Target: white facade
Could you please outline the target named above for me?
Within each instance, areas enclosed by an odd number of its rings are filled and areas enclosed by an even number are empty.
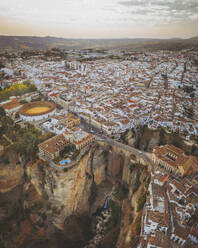
[[[14,112],[16,112],[23,106],[21,105],[18,106],[10,109],[5,109],[6,113],[10,114]]]
[[[74,69],[80,71],[86,71],[87,69],[87,64],[83,64],[76,61],[71,62],[69,61],[65,61],[65,68],[68,69]]]
[[[173,241],[178,243],[179,244],[183,246],[186,241],[187,240],[185,240],[178,236],[174,234],[171,235],[171,240],[173,240]]]
[[[191,241],[192,242],[198,244],[198,238],[191,234],[190,233],[188,237]]]
[[[39,121],[45,119],[46,119],[54,115],[56,111],[55,108],[54,110],[48,113],[40,115],[32,116],[28,116],[21,114],[20,113],[20,118],[25,121],[31,122],[35,121]]]

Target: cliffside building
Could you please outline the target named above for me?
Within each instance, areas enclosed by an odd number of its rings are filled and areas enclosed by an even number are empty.
[[[86,146],[90,144],[94,139],[94,136],[91,134],[87,133],[83,131],[78,131],[73,134],[72,143],[77,147],[75,148],[79,150],[82,149]]]
[[[163,146],[155,147],[152,154],[152,159],[154,163],[163,167],[168,171],[180,176],[190,175],[196,173],[198,169],[198,157],[189,156],[185,155],[184,151],[183,150],[172,145],[167,145]]]
[[[39,149],[39,157],[41,158],[45,157],[45,158],[53,160],[55,158],[59,156],[61,150],[62,151],[66,145],[73,144],[75,145],[76,149],[80,150],[84,148],[84,147],[88,145],[94,140],[94,136],[93,135],[80,130],[77,130],[73,132],[64,132],[63,134],[57,135],[43,142],[38,145]]]
[[[63,134],[62,134],[55,136],[43,142],[38,145],[39,149],[39,157],[41,158],[45,157],[52,160],[56,157],[58,157],[61,150],[68,144],[68,140],[65,138]]]

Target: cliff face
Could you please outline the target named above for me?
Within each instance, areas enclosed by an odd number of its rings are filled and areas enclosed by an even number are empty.
[[[122,139],[124,143],[128,144],[137,148],[148,152],[152,152],[152,151],[156,146],[168,144],[176,146],[182,149],[188,154],[195,156],[197,156],[198,152],[198,146],[196,140],[195,140],[191,142],[186,142],[183,136],[176,132],[170,132],[166,129],[161,127],[154,130],[147,128],[149,127],[143,126],[145,127],[137,128],[137,130],[129,130],[122,135]]]
[[[107,176],[107,163],[108,159],[107,156],[108,156],[105,150],[101,147],[97,145],[96,146],[92,151],[91,156],[89,160],[90,172],[93,174],[94,182],[98,185],[102,183],[102,181],[106,180]]]
[[[23,190],[24,176],[23,178],[24,171],[23,167],[19,165],[16,166],[11,164],[9,165],[1,165],[0,170],[0,223],[2,223],[8,218],[13,215],[13,212],[17,209],[18,209],[20,205],[21,195],[23,195]]]
[[[121,248],[125,248],[136,247],[136,238],[139,233],[138,234],[139,231],[137,227],[137,219],[140,214],[141,214],[137,208],[137,204],[139,197],[145,193],[146,192],[150,174],[147,166],[141,164],[128,162],[124,167],[122,181],[128,185],[128,187],[129,191],[127,199],[125,199],[122,203],[122,218],[120,231],[119,236],[117,243],[117,247]]]
[[[22,166],[20,165],[15,165],[9,164],[11,165],[2,165],[0,168],[0,191],[1,193],[5,193],[12,190],[14,188],[18,185],[23,184],[24,180],[23,176],[24,174],[24,170]]]
[[[119,183],[124,183],[129,188],[128,201],[130,208],[130,214],[133,215],[133,209],[135,206],[134,194],[140,189],[140,184],[146,180],[147,171],[130,160],[121,154],[117,154],[108,149],[102,147],[98,145],[93,145],[83,156],[79,162],[71,169],[59,171],[51,167],[42,161],[37,161],[33,164],[26,165],[24,170],[22,164],[12,169],[8,166],[4,167],[0,170],[1,175],[0,186],[1,193],[0,204],[0,229],[1,227],[0,243],[7,247],[34,247],[62,247],[65,242],[71,245],[67,247],[84,247],[92,235],[91,228],[91,216],[98,208],[103,206],[107,193],[111,191],[112,185]],[[126,242],[121,238],[123,233],[130,230],[130,226],[125,226],[121,230],[121,235],[118,241],[119,247]],[[103,183],[108,181],[112,183]]]
[[[123,136],[123,141],[128,144],[142,150],[146,151],[151,152],[155,146],[159,145],[162,141],[162,137],[160,137],[160,131],[158,130],[151,130],[146,127],[144,128],[137,128],[137,130],[128,130]]]
[[[63,170],[59,171],[55,170],[47,165],[43,163],[36,163],[38,164],[28,168],[27,172],[31,182],[35,187],[40,195],[44,195],[51,203],[53,207],[57,208],[61,211],[61,215],[56,217],[56,223],[60,222],[63,228],[65,218],[74,214],[83,214],[88,213],[89,209],[89,205],[88,201],[90,193],[90,189],[93,182],[100,184],[105,178],[105,164],[103,156],[103,150],[95,146],[90,149],[88,153],[84,155],[80,161],[74,167],[70,169],[65,171]],[[60,221],[57,219],[60,218]]]
[[[6,247],[20,247],[20,244],[28,244],[28,248],[32,246],[30,241],[35,235],[47,241],[45,243],[49,240],[54,243],[54,247],[59,247],[58,230],[63,230],[61,236],[64,241],[63,233],[69,230],[72,226],[79,230],[80,236],[74,231],[72,235],[73,241],[80,239],[83,244],[89,236],[88,233],[85,238],[82,230],[86,227],[89,231],[88,220],[82,216],[88,215],[90,207],[89,200],[92,183],[99,184],[105,179],[105,166],[103,150],[94,145],[81,159],[74,167],[68,170],[57,171],[42,161],[37,161],[33,164],[26,165],[25,170],[21,164],[15,166],[7,165],[0,167],[0,190],[1,194],[0,205],[0,226],[1,230],[0,241]],[[69,236],[66,232],[65,237]],[[10,238],[8,240],[8,234]],[[34,246],[34,241],[32,244]]]

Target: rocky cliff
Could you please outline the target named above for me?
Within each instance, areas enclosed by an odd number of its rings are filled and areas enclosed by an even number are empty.
[[[0,171],[0,197],[0,245],[3,247],[17,248],[28,247],[51,247],[55,248],[68,247],[84,247],[94,236],[94,227],[95,213],[103,207],[107,195],[112,194],[112,188],[119,189],[120,185],[125,185],[128,191],[127,195],[125,199],[116,199],[113,195],[112,201],[119,205],[119,214],[123,219],[127,218],[125,215],[126,201],[130,209],[126,211],[131,217],[130,224],[137,214],[134,212],[136,201],[136,195],[143,191],[143,184],[147,179],[148,175],[146,167],[139,165],[135,159],[126,158],[121,154],[116,154],[105,148],[95,144],[85,153],[77,164],[69,169],[58,170],[50,167],[47,163],[40,160],[27,164],[19,164],[13,167],[11,165],[1,166]],[[126,240],[122,238],[124,233],[131,231],[131,227],[128,223],[119,221],[112,224],[105,230],[104,238],[99,244],[105,247],[111,243],[110,247],[114,247],[113,243],[117,243],[117,247],[125,247]],[[114,227],[121,231],[117,233],[116,240],[112,240],[111,234],[109,234]],[[128,243],[133,242],[128,239]]]
[[[153,148],[160,145],[170,144],[178,147],[182,149],[189,155],[197,156],[198,154],[198,140],[195,138],[191,137],[191,141],[189,143],[185,140],[183,135],[178,133],[179,132],[173,132],[169,131],[166,129],[161,127],[154,130],[148,128],[148,127],[144,126],[136,129],[128,130],[124,133],[122,134],[121,138],[124,143],[135,147],[141,150],[149,152],[152,152]]]
[[[11,164],[7,165],[4,165],[0,166],[0,193],[5,193],[10,191],[16,187],[17,186],[24,183],[24,179],[23,174],[24,176],[24,171],[23,166],[19,165],[16,165]]]

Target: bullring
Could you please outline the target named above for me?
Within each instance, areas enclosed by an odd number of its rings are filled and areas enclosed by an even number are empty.
[[[37,121],[48,118],[49,117],[55,114],[56,109],[56,105],[54,103],[50,102],[43,101],[39,101],[37,102],[33,102],[25,104],[21,109],[20,108],[19,114],[22,120],[27,121]]]

